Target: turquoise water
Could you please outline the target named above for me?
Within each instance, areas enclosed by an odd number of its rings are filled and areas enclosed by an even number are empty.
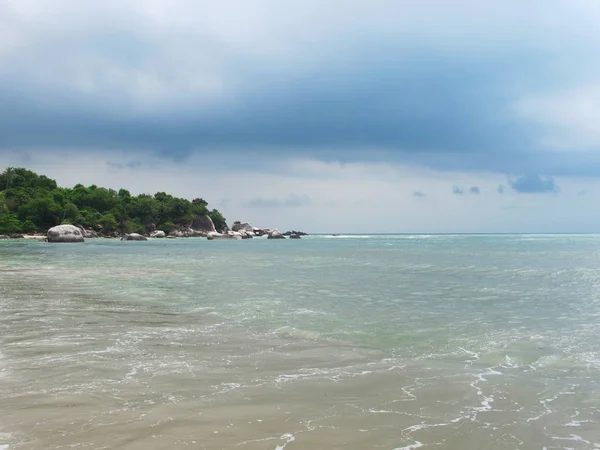
[[[230,242],[187,239],[128,242],[92,239],[83,244],[50,244],[20,241],[0,241],[0,449],[99,448],[314,449],[410,449],[414,448],[483,449],[600,448],[600,235],[396,235],[392,236],[315,236],[301,240],[270,241],[263,239]]]

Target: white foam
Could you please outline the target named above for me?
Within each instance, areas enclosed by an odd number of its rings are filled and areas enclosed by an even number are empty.
[[[282,435],[280,439],[285,439],[286,441],[284,444],[276,446],[275,450],[283,450],[286,446],[288,444],[294,441],[295,441],[295,437],[290,433],[285,433],[287,434]]]
[[[414,441],[416,442],[407,446],[395,448],[394,450],[411,450],[423,447],[425,445],[419,441]]]

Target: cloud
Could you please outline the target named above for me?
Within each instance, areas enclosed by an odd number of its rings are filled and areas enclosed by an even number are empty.
[[[312,204],[311,199],[305,195],[291,194],[284,198],[265,198],[259,197],[243,201],[242,205],[247,208],[286,208],[293,207],[291,208],[307,206]]]
[[[516,192],[522,194],[531,194],[554,193],[558,192],[559,188],[552,177],[544,177],[537,174],[527,174],[519,177],[508,182],[511,188]]]
[[[422,192],[418,191],[415,191],[413,194],[414,197],[418,198],[422,198],[426,197],[426,194]]]
[[[472,194],[473,194],[477,195],[481,193],[480,188],[476,186],[473,186],[469,188],[469,192]]]
[[[597,122],[598,51],[600,10],[596,2],[558,0],[550,6],[538,0],[524,3],[512,0],[482,7],[469,0],[408,2],[376,0],[367,4],[352,2],[342,8],[334,0],[277,2],[257,0],[251,4],[184,0],[82,2],[78,1],[8,0],[0,5],[0,153],[9,148],[64,149],[98,148],[137,151],[186,165],[196,155],[228,155],[232,164],[255,164],[244,154],[258,151],[280,158],[304,157],[320,160],[402,162],[448,171],[600,176],[599,140],[593,124]],[[550,141],[563,143],[548,151]],[[578,71],[565,71],[564,67],[578,67]]]
[[[465,190],[457,186],[453,186],[452,189],[452,193],[455,195],[463,195]]]
[[[497,192],[500,194],[503,194],[505,191],[505,186],[503,184],[499,184],[497,188]]]

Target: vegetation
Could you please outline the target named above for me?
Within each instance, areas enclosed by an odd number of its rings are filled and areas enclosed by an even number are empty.
[[[135,196],[125,189],[117,191],[92,185],[88,187],[79,184],[71,188],[58,187],[56,181],[23,168],[7,168],[0,176],[0,234],[25,233],[44,231],[56,225],[69,223],[104,232],[137,232],[142,233],[153,223],[157,228],[168,232],[179,226],[189,226],[196,215],[208,214],[218,230],[226,227],[225,219],[217,209],[209,210],[207,202],[199,197],[191,201],[160,192],[153,196],[145,194]]]

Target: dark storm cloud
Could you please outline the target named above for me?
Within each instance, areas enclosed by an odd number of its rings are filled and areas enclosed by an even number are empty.
[[[444,20],[413,30],[407,21],[396,26],[416,35],[410,42],[379,31],[379,22],[385,22],[384,14],[353,32],[343,28],[332,38],[324,32],[336,22],[361,24],[357,17],[346,17],[334,2],[330,18],[325,7],[312,32],[324,34],[323,39],[307,49],[280,30],[280,34],[246,48],[237,30],[194,27],[178,34],[156,24],[170,21],[168,8],[160,18],[143,21],[143,3],[127,1],[123,11],[112,10],[96,25],[73,27],[80,7],[91,17],[95,16],[73,2],[71,16],[65,13],[66,26],[25,28],[11,19],[18,14],[0,14],[0,24],[28,38],[27,45],[0,59],[0,152],[10,148],[132,149],[185,164],[192,153],[227,155],[242,165],[253,165],[253,159],[240,157],[240,152],[251,151],[283,157],[297,156],[354,161],[382,160],[420,164],[444,170],[600,175],[600,159],[593,153],[540,152],[543,127],[521,119],[514,105],[530,92],[553,92],[572,80],[555,67],[580,63],[593,48],[581,44],[578,53],[558,52],[552,45],[554,36],[512,28],[510,14],[498,39],[486,30],[485,21],[494,19],[463,1],[455,7],[474,16],[462,39],[444,39],[455,34]],[[445,7],[442,2],[428,2],[429,7],[403,7],[389,11],[401,17]],[[263,55],[279,38],[290,57]],[[202,8],[195,2],[184,2],[191,17],[201,17]],[[502,36],[530,36],[533,44],[525,46]],[[307,2],[290,5],[294,11],[319,7],[318,3]],[[527,6],[532,12],[548,11],[545,5]],[[308,34],[299,17],[297,26],[301,37]],[[127,12],[132,14],[131,27],[123,27]],[[394,2],[377,2],[380,7],[396,8]],[[205,4],[209,19],[217,7]],[[288,19],[276,11],[271,19]],[[573,37],[572,47],[581,43]],[[113,24],[115,32],[105,32]]]

